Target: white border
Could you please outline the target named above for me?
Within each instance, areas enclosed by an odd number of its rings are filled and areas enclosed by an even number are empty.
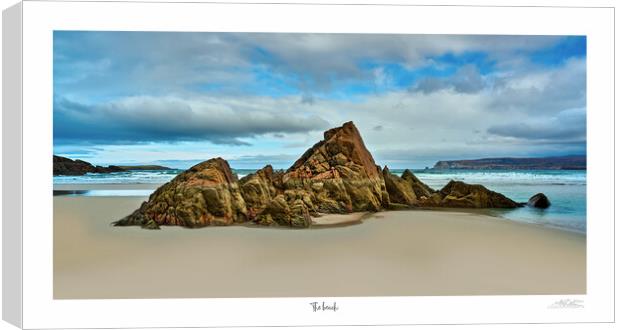
[[[554,322],[613,322],[613,158],[613,8],[548,8],[357,6],[213,4],[195,3],[51,2],[25,1],[24,5],[23,130],[24,195],[32,204],[23,209],[23,328],[164,327],[323,325]],[[74,300],[52,300],[52,293],[52,100],[52,33],[54,29],[79,30],[320,32],[373,33],[587,35],[588,39],[588,227],[588,295],[572,297],[584,300],[585,309],[547,309],[555,300],[572,296],[389,297],[355,298],[316,298],[320,301],[337,300],[341,310],[335,313],[312,313],[308,303],[315,298],[223,299]]]

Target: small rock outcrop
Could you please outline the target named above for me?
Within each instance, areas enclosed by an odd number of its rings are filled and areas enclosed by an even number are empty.
[[[396,175],[391,174],[387,166],[385,166],[382,172],[385,183],[386,188],[389,196],[390,204],[393,209],[394,205],[391,204],[399,204],[409,206],[417,205],[417,196],[410,182]]]
[[[488,208],[512,208],[522,206],[499,193],[491,191],[480,185],[472,185],[453,180],[437,192],[422,182],[409,170],[405,170],[400,177],[391,173],[387,166],[381,169],[366,148],[359,132],[351,121],[323,133],[325,138],[310,148],[286,171],[275,171],[270,164],[238,181],[225,159],[214,158],[198,164],[176,176],[173,180],[157,189],[138,209],[128,216],[113,224],[117,226],[137,225],[147,229],[158,229],[162,226],[172,225],[190,227],[200,227],[214,225],[230,225],[235,223],[252,222],[259,225],[303,228],[311,226],[311,217],[327,213],[347,213],[363,211],[377,212],[381,210],[420,207]]]
[[[551,204],[547,196],[542,193],[537,193],[528,200],[527,205],[531,207],[544,209],[548,208]]]
[[[431,188],[418,179],[408,168],[402,174],[401,178],[408,182],[418,199],[425,199],[430,198],[435,191]]]
[[[451,181],[439,191],[431,195],[428,199],[424,201],[422,205],[426,206],[437,207],[464,208],[513,208],[520,207],[520,204],[499,193],[492,191],[481,185],[475,184],[468,184],[461,181]]]

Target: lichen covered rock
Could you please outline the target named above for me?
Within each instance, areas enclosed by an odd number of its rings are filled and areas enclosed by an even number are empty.
[[[481,185],[475,184],[468,184],[461,181],[451,181],[439,191],[434,193],[428,199],[421,201],[421,205],[425,206],[459,208],[513,208],[520,207],[520,204],[499,193],[492,191]]]
[[[366,148],[358,130],[351,121],[343,125],[324,132],[324,139],[310,148],[286,171],[276,171],[269,165],[238,180],[225,160],[216,158],[200,163],[181,173],[171,181],[158,189],[132,214],[114,223],[117,227],[135,225],[147,229],[158,229],[163,226],[203,227],[213,225],[229,225],[237,223],[252,222],[259,225],[303,228],[311,226],[311,217],[323,214],[344,213],[367,211],[374,212],[387,209],[404,209],[418,207],[503,208],[521,206],[501,194],[491,191],[480,185],[471,185],[456,181],[452,181],[438,192],[421,182],[410,170],[405,170],[401,177],[392,174],[386,166],[382,171]]]
[[[293,189],[301,189],[312,193],[314,210],[325,213],[347,213],[361,211],[380,211],[384,205],[385,189],[382,175],[378,169],[371,154],[366,148],[359,132],[352,122],[347,122],[343,126],[330,129],[324,133],[324,139],[306,151],[286,172],[283,177],[283,186],[284,190]]]
[[[189,227],[201,227],[211,225],[229,225],[235,222],[243,222],[247,220],[247,208],[238,185],[236,176],[234,176],[227,162],[221,158],[215,158],[196,165],[180,174],[171,181],[157,189],[141,207],[129,216],[114,223],[116,226],[137,225],[150,227],[166,225],[175,225]]]
[[[383,170],[383,177],[385,181],[385,185],[388,193],[390,202],[392,203],[401,204],[409,206],[417,205],[417,198],[415,193],[410,183],[397,175],[391,174],[387,166],[385,166]]]
[[[418,199],[430,198],[435,191],[427,185],[421,181],[407,168],[403,173],[401,177],[404,180],[408,182],[415,194]]]

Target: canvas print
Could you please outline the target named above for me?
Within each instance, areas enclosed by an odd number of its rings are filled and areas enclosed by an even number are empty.
[[[155,298],[424,296],[586,294],[586,36],[567,36],[161,32],[86,31],[55,31],[53,37],[53,220],[53,299]]]

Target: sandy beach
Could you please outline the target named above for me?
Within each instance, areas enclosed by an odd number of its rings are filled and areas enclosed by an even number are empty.
[[[190,229],[167,227],[157,231],[144,230],[138,227],[111,227],[110,223],[132,212],[147,197],[87,197],[55,196],[54,201],[54,299],[122,298],[277,297],[310,296],[501,295],[508,294],[582,294],[586,292],[586,239],[584,235],[533,225],[523,224],[479,214],[448,211],[433,211],[423,210],[382,212],[366,216],[357,224],[327,228],[325,224],[351,221],[360,216],[321,220],[323,225],[305,229],[264,228],[241,226]]]

